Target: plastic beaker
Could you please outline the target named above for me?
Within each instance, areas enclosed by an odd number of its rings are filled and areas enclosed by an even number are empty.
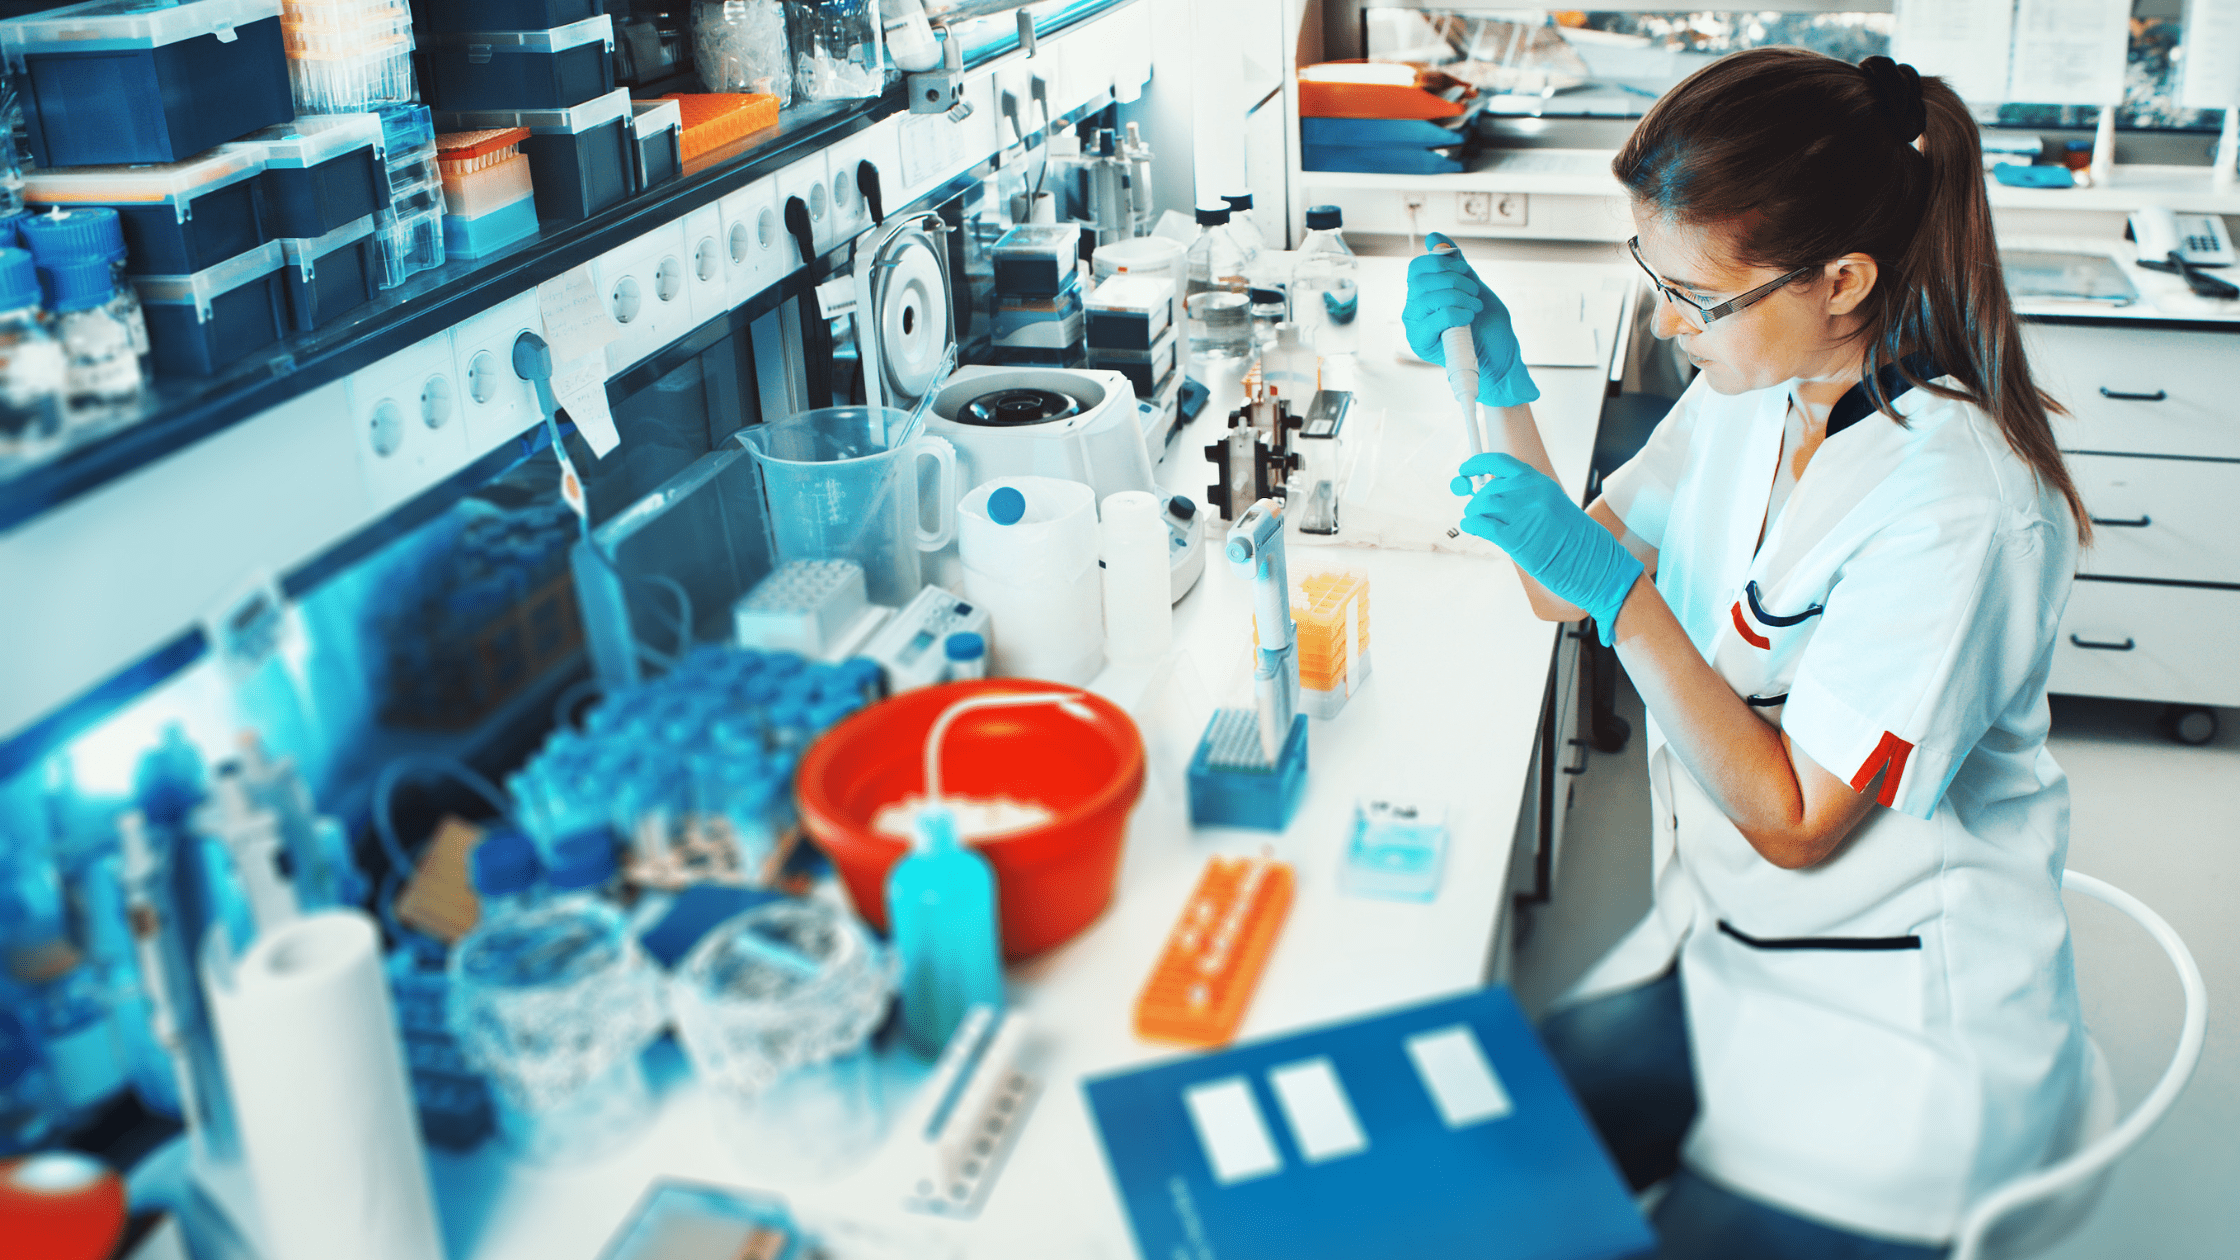
[[[923,434],[908,413],[888,407],[820,408],[740,431],[739,440],[753,453],[761,473],[776,565],[798,560],[850,560],[863,568],[869,600],[892,607],[902,607],[923,586],[918,553],[939,550],[954,537],[961,482],[954,449],[946,439]],[[931,457],[939,464],[938,527],[928,532],[920,518],[918,460]]]

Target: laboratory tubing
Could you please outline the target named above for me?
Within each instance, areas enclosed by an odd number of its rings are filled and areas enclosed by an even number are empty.
[[[1170,539],[1159,497],[1146,491],[1123,491],[1104,498],[1100,528],[1104,622],[1108,655],[1116,662],[1152,661],[1166,654],[1172,641],[1172,609],[1168,558]]]
[[[1228,230],[1229,208],[1222,206],[1197,208],[1198,235],[1187,248],[1188,285],[1185,302],[1188,342],[1192,359],[1233,359],[1248,356],[1252,347],[1247,253]]]
[[[911,851],[887,874],[886,895],[900,969],[899,982],[905,1038],[913,1051],[927,1060],[938,1056],[972,1007],[983,1005],[1000,1009],[1005,1005],[994,875],[986,859],[959,843],[954,815],[935,799],[917,812]]]
[[[616,876],[612,844],[604,835],[591,834],[560,844],[548,874],[550,900],[482,921],[454,950],[450,961],[449,1024],[468,1060],[487,1074],[498,1092],[501,1130],[524,1157],[536,1161],[594,1159],[633,1136],[650,1119],[651,1101],[637,1056],[666,1023],[659,974],[641,950],[624,917],[599,894]]]
[[[1308,234],[1297,252],[1290,289],[1291,319],[1303,329],[1308,344],[1323,358],[1355,355],[1360,340],[1357,324],[1359,297],[1358,260],[1343,239],[1341,209],[1333,205],[1311,207],[1307,213]]]
[[[62,400],[68,374],[66,354],[41,306],[35,263],[29,251],[0,247],[0,477],[58,454],[65,440]]]
[[[967,494],[958,508],[958,532],[966,598],[988,610],[991,621],[993,673],[1084,685],[1104,666],[1103,602],[1095,492],[1084,483],[1045,477],[1009,477],[987,482]]]

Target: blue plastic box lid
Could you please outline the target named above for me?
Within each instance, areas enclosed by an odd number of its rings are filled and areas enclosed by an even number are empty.
[[[300,271],[307,270],[316,260],[372,235],[375,229],[375,215],[369,214],[316,238],[285,238],[278,242],[283,248],[286,263]]]
[[[359,149],[372,147],[378,155],[385,152],[386,140],[381,118],[372,112],[302,116],[289,123],[263,129],[233,143],[219,146],[218,151],[253,150],[268,168],[283,169],[311,168]]]
[[[0,46],[10,65],[20,68],[26,56],[47,53],[151,49],[214,33],[223,42],[232,42],[236,27],[281,16],[282,0],[206,0],[182,5],[173,0],[88,0],[82,3],[0,24]]]
[[[611,16],[603,13],[568,25],[547,30],[457,32],[424,34],[420,38],[422,43],[429,46],[484,48],[506,47],[527,52],[556,53],[602,40],[609,52],[613,51],[614,41]]]
[[[40,205],[84,204],[112,206],[172,204],[182,222],[188,218],[191,202],[205,194],[258,175],[267,167],[264,153],[255,147],[227,145],[179,163],[52,168],[28,172],[24,178],[25,202]]]
[[[215,298],[282,269],[287,260],[281,241],[270,241],[259,247],[190,275],[180,276],[139,276],[130,278],[143,304],[176,305],[194,305],[202,319],[207,320]]]
[[[576,135],[619,120],[632,118],[632,104],[627,87],[565,109],[439,111],[436,120],[439,130],[447,132],[523,127],[538,135]]]

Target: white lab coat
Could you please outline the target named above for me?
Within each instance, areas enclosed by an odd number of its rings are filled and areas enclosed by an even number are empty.
[[[1646,739],[1653,796],[1654,909],[1568,996],[1576,1001],[1654,978],[1678,958],[1695,1058],[1699,1111],[1682,1156],[1699,1173],[1757,1198],[1852,1231],[1922,1242],[1949,1240],[1964,1209],[1991,1187],[2067,1153],[2084,1095],[2084,1044],[2060,885],[2069,815],[2066,777],[2045,749],[2049,656],[2075,568],[2076,534],[2063,497],[2040,485],[1981,410],[1915,389],[1896,396],[1904,427],[1877,412],[1831,430],[1762,543],[1757,543],[1781,444],[1790,386],[1723,398],[1698,380],[1603,492],[1621,520],[1660,551],[1656,584],[1697,647],[1732,686],[1819,765],[1862,788],[1876,782],[1880,804],[1831,857],[1806,871],[1783,871],[1758,855],[1692,778],[1651,719]]]

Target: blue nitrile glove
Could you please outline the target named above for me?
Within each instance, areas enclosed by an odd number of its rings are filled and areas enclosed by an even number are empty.
[[[1408,297],[1401,317],[1410,348],[1421,358],[1445,367],[1441,336],[1449,327],[1470,326],[1480,374],[1479,403],[1491,407],[1511,406],[1536,400],[1541,395],[1526,369],[1507,308],[1457,252],[1417,256],[1409,265]],[[1453,243],[1441,233],[1427,234],[1426,247]]]
[[[1456,495],[1471,495],[1459,528],[1493,543],[1551,593],[1586,611],[1595,621],[1604,646],[1611,645],[1618,613],[1644,567],[1612,534],[1571,501],[1556,481],[1509,454],[1487,453],[1464,460],[1451,486]],[[1483,487],[1473,490],[1472,478],[1489,477]]]

